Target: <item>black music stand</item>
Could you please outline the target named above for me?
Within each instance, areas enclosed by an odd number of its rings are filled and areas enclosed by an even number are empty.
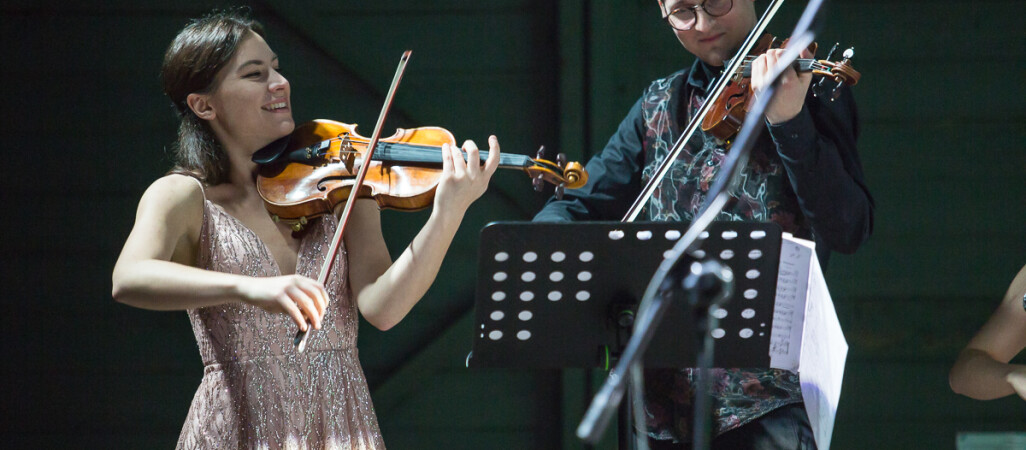
[[[646,286],[665,254],[686,230],[688,223],[656,222],[597,222],[551,223],[508,222],[490,224],[482,230],[479,255],[473,344],[467,367],[552,369],[574,367],[609,369],[630,336],[631,319]],[[715,338],[713,367],[770,367],[769,351],[781,237],[780,227],[768,222],[714,222],[702,236],[700,250],[693,256],[718,259],[734,272],[734,294],[726,304],[714,313],[720,325],[710,333]],[[689,315],[685,305],[675,304],[670,307],[643,360],[646,367],[693,367],[697,349]]]

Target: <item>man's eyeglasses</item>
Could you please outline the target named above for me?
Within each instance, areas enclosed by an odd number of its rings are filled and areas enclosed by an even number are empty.
[[[683,31],[691,30],[695,25],[697,21],[697,11],[700,7],[709,17],[719,17],[728,13],[732,8],[733,0],[705,0],[700,4],[678,8],[667,14],[665,18],[671,27],[678,30]]]

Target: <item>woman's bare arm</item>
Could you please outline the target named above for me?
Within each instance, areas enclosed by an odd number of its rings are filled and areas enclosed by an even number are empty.
[[[468,152],[465,161],[458,147],[443,146],[443,175],[436,192],[434,207],[425,225],[395,262],[391,262],[381,233],[380,216],[373,202],[361,201],[356,205],[350,230],[346,232],[345,242],[350,256],[350,281],[361,313],[371,324],[380,329],[389,329],[400,321],[424,295],[435,279],[448,249],[470,204],[485,192],[491,176],[498,166],[499,148],[497,140],[491,136],[489,157],[483,166],[478,166],[479,152],[474,142],[468,141],[462,148]]]
[[[1003,397],[1017,392],[1026,400],[1026,366],[1007,363],[1026,347],[1026,312],[1023,305],[1023,298],[1026,293],[1026,267],[1023,267],[1013,281],[1000,306],[960,354],[949,375],[949,383],[954,392],[977,399],[986,400]]]
[[[193,267],[198,251],[200,229],[202,225],[203,205],[203,191],[196,181],[181,175],[170,175],[157,180],[146,190],[139,204],[135,223],[115,266],[112,276],[112,295],[115,300],[136,307],[155,310],[182,310],[215,305],[230,302],[246,302],[272,312],[285,313],[292,317],[303,330],[306,326],[306,315],[318,328],[327,299],[323,289],[316,281],[296,275],[267,278],[260,278],[214,272]]]

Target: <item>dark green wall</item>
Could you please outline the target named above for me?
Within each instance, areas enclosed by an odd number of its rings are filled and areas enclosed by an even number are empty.
[[[3,231],[2,369],[4,438],[16,448],[83,447],[167,448],[173,445],[202,371],[186,314],[149,312],[118,305],[110,299],[110,271],[132,223],[135,205],[144,188],[167,169],[176,122],[159,88],[159,64],[166,45],[186,21],[224,2],[47,2],[8,0],[0,8],[0,80],[3,116]],[[953,395],[946,385],[947,370],[958,352],[995,307],[1009,281],[1026,259],[1026,186],[1025,41],[1019,1],[834,1],[830,5],[819,42],[855,45],[862,81],[855,89],[862,121],[861,158],[877,205],[873,239],[854,256],[834,255],[827,277],[850,347],[834,448],[953,448],[956,431],[1024,429],[1026,409],[1018,398],[979,403]],[[399,1],[387,2],[252,2],[292,84],[297,120],[324,118],[360,123],[369,134],[399,53],[408,47],[415,50],[388,127],[434,125],[448,127],[460,140],[499,135],[505,151],[531,154],[542,144],[582,161],[598,151],[646,84],[691,62],[659,18],[655,1]],[[600,373],[466,370],[462,362],[469,348],[477,229],[491,220],[528,219],[544,200],[520,174],[504,172],[468,214],[436,285],[403,323],[387,333],[361,327],[360,350],[386,441],[393,448],[580,448],[570,435],[588,398],[582,380]],[[383,219],[391,249],[400,252],[427,216],[385,212]],[[786,4],[772,32],[787,34],[804,3]]]

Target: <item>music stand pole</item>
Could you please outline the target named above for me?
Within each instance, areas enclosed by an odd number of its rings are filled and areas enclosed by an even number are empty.
[[[689,251],[700,233],[705,230],[722,209],[729,197],[727,186],[736,183],[743,162],[747,160],[754,142],[753,138],[764,124],[762,120],[749,120],[744,122],[736,143],[735,150],[731,151],[723,165],[722,175],[715,180],[706,203],[688,230],[666,257],[653,277],[639,308],[638,316],[648,320],[637,322],[634,335],[625,353],[598,393],[577,430],[578,437],[587,442],[595,442],[604,430],[612,413],[623,396],[623,379],[629,365],[638,364],[640,354],[647,348],[654,331],[646,328],[659,321],[665,309],[657,299],[657,292],[680,258]],[[800,54],[801,50],[812,44],[813,34],[808,28],[822,1],[813,0],[800,20],[790,44],[771,73],[774,81],[761,92],[749,114],[761,117],[769,103],[781,75]],[[657,318],[646,311],[658,308]]]
[[[699,380],[695,398],[693,424],[693,449],[707,449],[710,437],[710,425],[708,420],[711,415],[711,404],[709,391],[711,378],[709,371],[713,364],[714,347],[711,331],[718,327],[718,319],[709,312],[720,307],[731,297],[733,286],[733,276],[732,271],[715,260],[708,260],[702,263],[695,262],[691,264],[691,271],[683,281],[683,286],[688,295],[690,309],[693,319],[697,350],[696,365]]]

